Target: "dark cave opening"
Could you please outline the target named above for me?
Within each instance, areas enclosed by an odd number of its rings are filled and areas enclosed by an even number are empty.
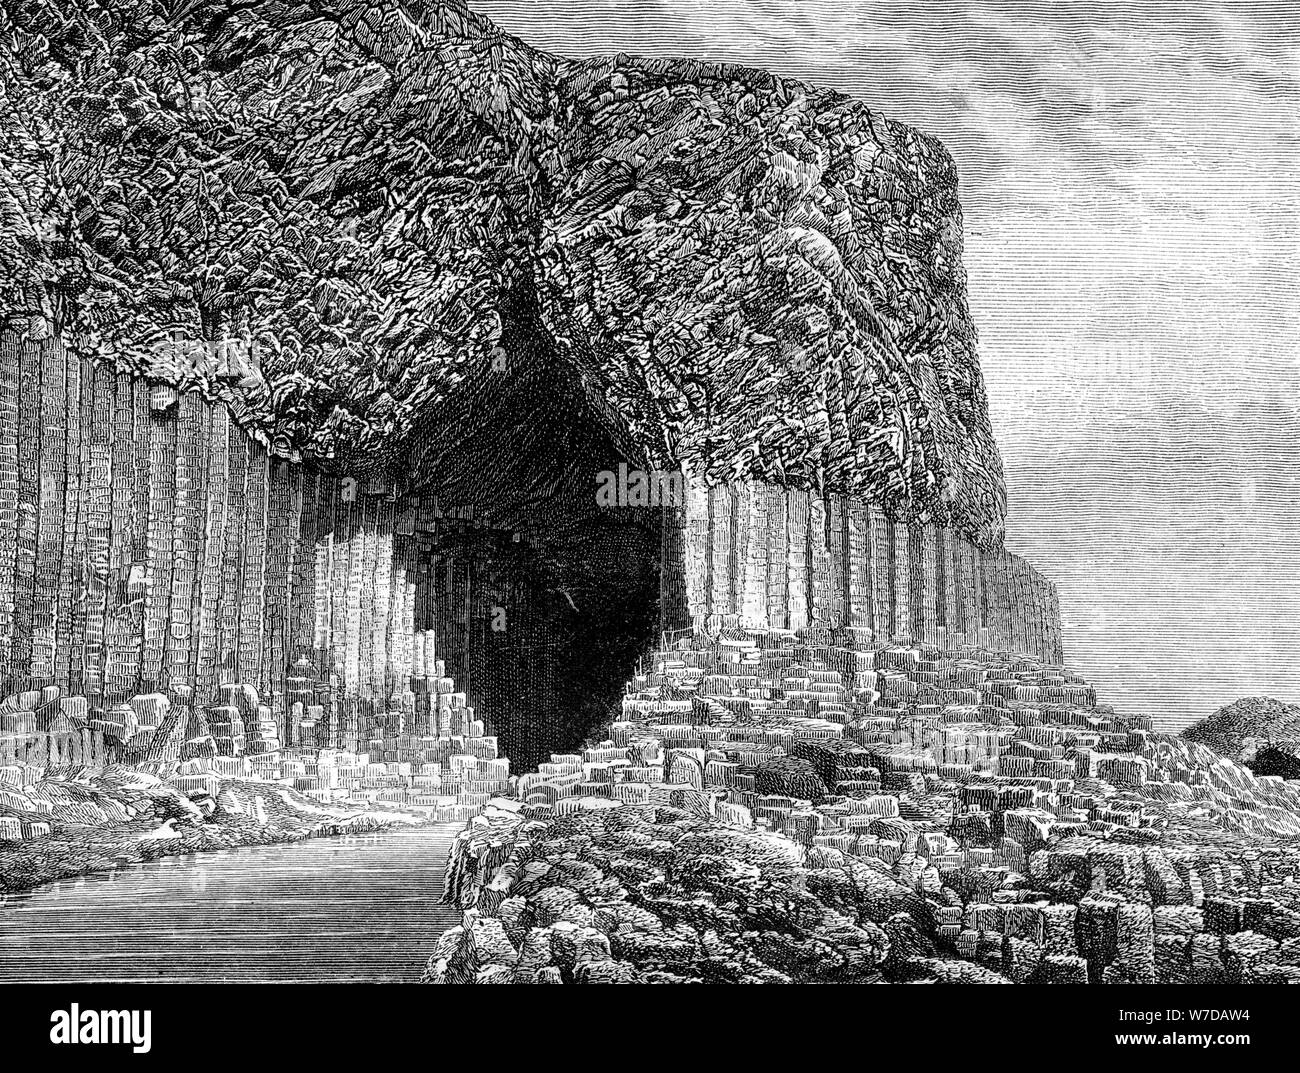
[[[468,528],[453,538],[440,540],[437,553],[440,567],[429,605],[431,620],[416,626],[438,630],[439,657],[471,704],[484,715],[515,771],[532,770],[554,752],[574,751],[613,716],[625,683],[659,628],[658,536],[653,528],[637,524],[603,525],[595,520],[579,530],[573,559],[561,564],[532,544],[492,530]]]
[[[577,370],[560,358],[526,297],[508,313],[495,357],[431,414],[418,431],[411,457],[414,491],[436,498],[441,517],[416,546],[428,592],[416,605],[424,610],[416,629],[435,629],[446,672],[485,718],[516,773],[533,770],[553,752],[574,751],[612,717],[639,658],[655,643],[664,620],[660,605],[664,523],[672,508],[600,505],[596,494],[600,474],[645,465]]]

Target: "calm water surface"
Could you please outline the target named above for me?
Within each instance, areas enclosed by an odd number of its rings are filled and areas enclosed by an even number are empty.
[[[459,913],[441,903],[444,866],[457,824],[178,856],[46,885],[33,891],[8,895],[0,912],[0,982],[145,981],[408,982],[417,980],[441,932],[459,921]]]

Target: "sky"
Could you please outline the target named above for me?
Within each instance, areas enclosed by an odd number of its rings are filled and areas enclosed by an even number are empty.
[[[889,3],[882,0],[471,0],[472,7],[531,44],[572,57],[622,52],[739,62],[840,90],[942,139],[957,163],[964,216],[968,294],[1008,489],[1007,544],[1055,581],[1060,591],[1067,663],[1097,684],[1100,698],[1124,710],[1150,712],[1166,729],[1186,725],[1238,697],[1265,694],[1300,704],[1300,15],[1288,3]]]

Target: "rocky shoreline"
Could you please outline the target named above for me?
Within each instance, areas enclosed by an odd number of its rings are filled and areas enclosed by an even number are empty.
[[[982,967],[942,956],[925,935],[929,929],[925,901],[883,872],[859,862],[842,875],[806,867],[800,847],[775,834],[724,828],[678,808],[618,805],[559,817],[540,817],[535,807],[497,798],[456,839],[448,865],[445,899],[463,910],[462,924],[444,933],[422,979],[434,984],[690,983],[768,984],[853,982],[1010,983]]]
[[[224,780],[208,815],[183,794],[144,773],[123,767],[96,773],[57,773],[26,791],[26,796],[48,808],[28,814],[27,824],[53,821],[51,832],[37,839],[0,841],[0,893],[17,893],[48,883],[93,872],[103,872],[169,856],[383,830],[399,825],[432,823],[427,816],[391,810],[352,811],[321,806],[282,786],[249,780]],[[77,822],[91,815],[100,822]]]
[[[1203,745],[1153,731],[1149,718],[1097,704],[1094,687],[1056,665],[976,648],[901,647],[823,630],[772,631],[736,629],[716,638],[697,634],[656,652],[627,688],[622,719],[609,725],[609,738],[552,759],[517,780],[514,800],[493,799],[458,838],[447,873],[446,898],[463,912],[462,925],[445,933],[424,977],[438,983],[734,982],[741,983],[870,982],[1077,984],[1229,983],[1284,984],[1300,980],[1300,784],[1258,775]]]

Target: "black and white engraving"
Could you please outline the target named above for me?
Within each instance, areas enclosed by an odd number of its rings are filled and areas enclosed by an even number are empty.
[[[1296,18],[1281,5],[527,3],[498,0],[3,0],[0,25],[0,981],[424,981],[435,985],[728,983],[1279,984],[1300,982],[1300,577]]]

